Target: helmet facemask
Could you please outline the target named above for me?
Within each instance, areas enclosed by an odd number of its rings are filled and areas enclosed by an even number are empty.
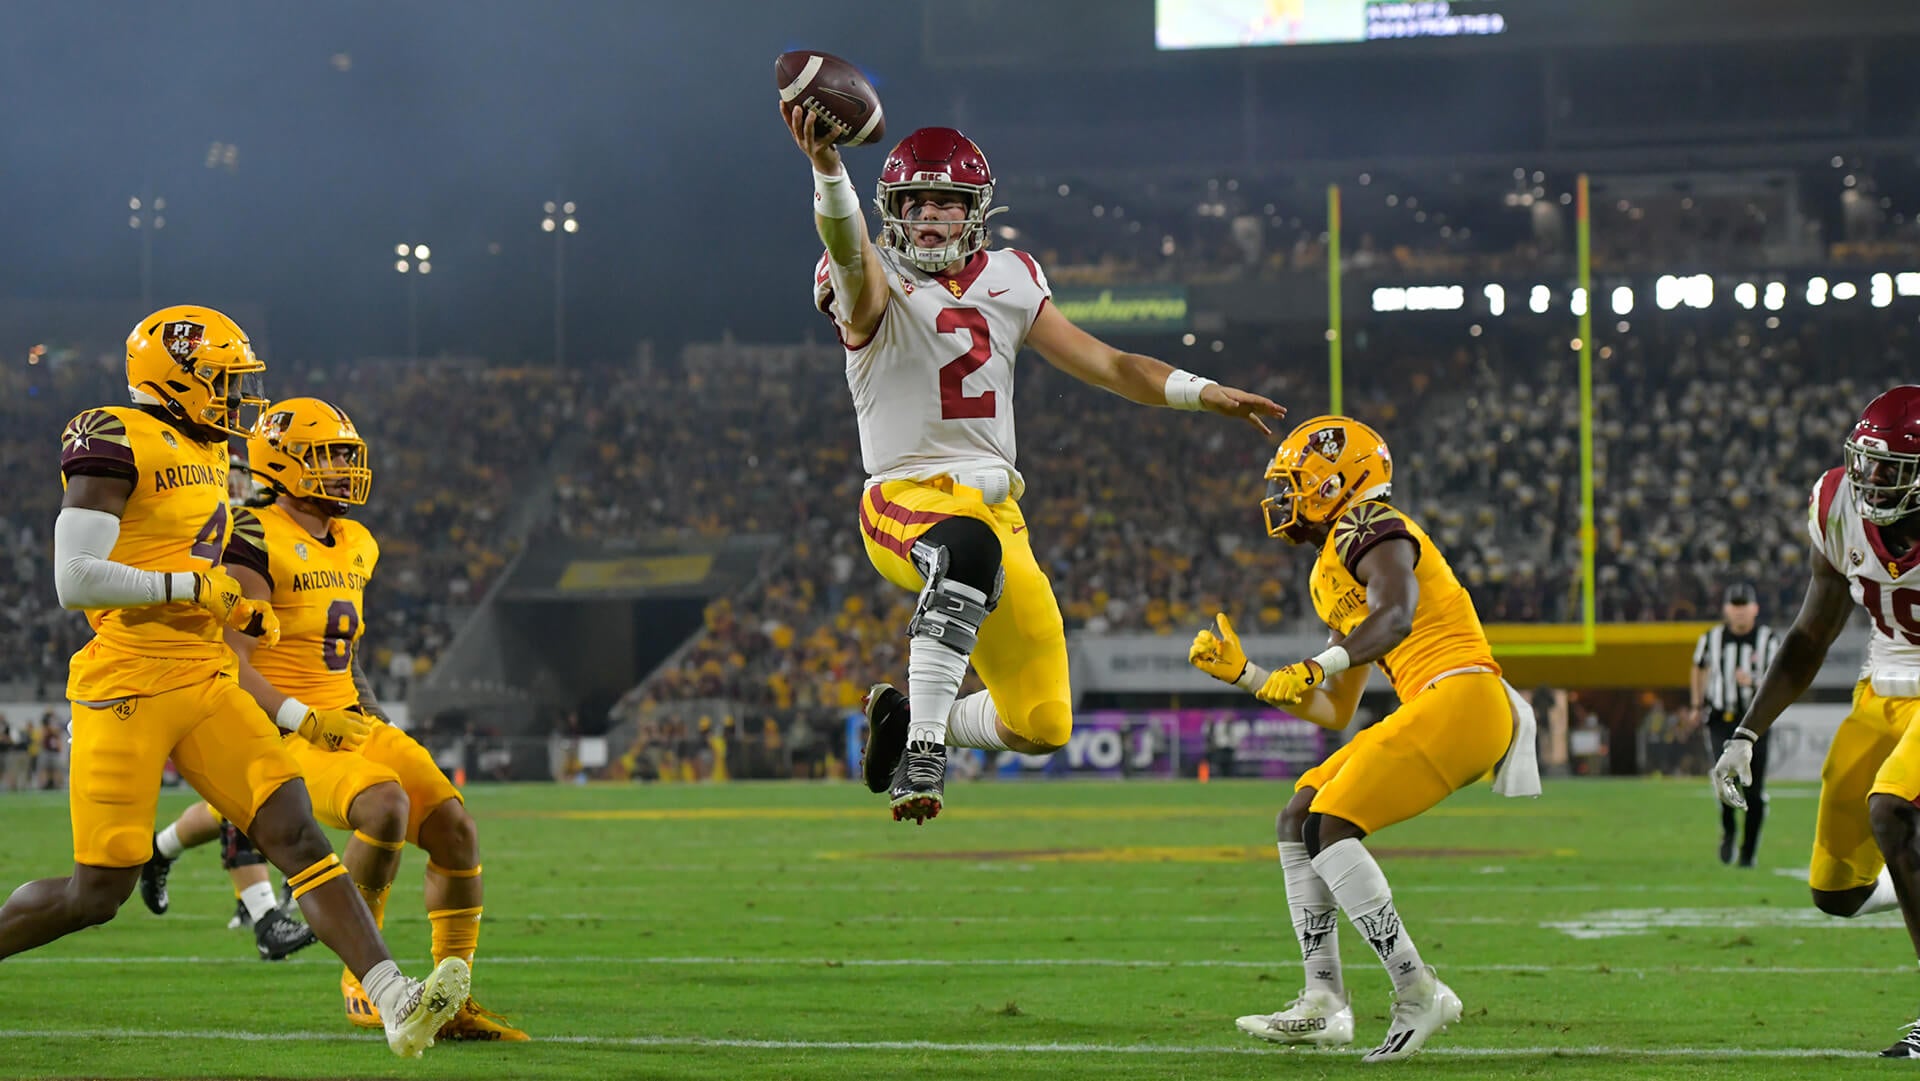
[[[986,219],[1008,208],[1002,207],[989,208],[994,186],[965,183],[942,179],[913,179],[896,183],[878,182],[876,202],[883,222],[882,245],[897,251],[922,270],[932,273],[972,256],[987,245]],[[935,220],[951,230],[946,244],[934,248],[922,247],[914,239],[914,230],[929,223],[926,219],[907,218],[902,203],[905,197],[922,192],[950,192],[962,196],[969,205],[966,217],[958,221]]]
[[[1896,453],[1886,448],[1885,442],[1871,435],[1848,439],[1845,446],[1848,475],[1852,484],[1856,509],[1864,519],[1878,526],[1890,525],[1920,509],[1920,455]]]

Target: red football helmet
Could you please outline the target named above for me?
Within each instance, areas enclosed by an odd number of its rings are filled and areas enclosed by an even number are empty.
[[[882,245],[898,251],[925,271],[935,271],[984,249],[987,241],[986,218],[1007,208],[989,209],[994,187],[993,171],[978,146],[956,129],[930,126],[916,130],[891,149],[876,187],[876,201],[883,223]],[[923,248],[913,242],[910,230],[914,223],[902,216],[901,195],[921,191],[959,192],[970,200],[963,227],[941,248]]]
[[[1888,390],[1869,403],[1845,441],[1846,461],[1858,512],[1867,520],[1884,527],[1920,509],[1920,385],[1901,385]]]

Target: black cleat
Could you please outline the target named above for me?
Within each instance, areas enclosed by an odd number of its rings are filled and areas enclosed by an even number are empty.
[[[230,919],[227,926],[229,930],[251,928],[253,924],[252,918],[243,901],[236,898],[234,915]]]
[[[1719,848],[1719,861],[1724,865],[1731,865],[1734,861],[1734,852],[1735,838],[1731,832],[1723,833]]]
[[[316,935],[309,926],[293,921],[275,909],[269,911],[253,925],[257,948],[262,959],[268,961],[282,960],[317,941]]]
[[[920,825],[937,816],[942,808],[946,759],[946,747],[936,744],[920,742],[907,744],[894,770],[890,788],[892,813],[895,821],[911,820]]]
[[[1920,1058],[1920,1020],[1907,1025],[1904,1034],[1901,1039],[1880,1053],[1879,1058],[1910,1059]]]
[[[878,794],[889,792],[894,772],[906,747],[909,722],[908,698],[891,684],[882,682],[872,685],[863,700],[863,709],[868,721],[868,732],[862,755],[861,767],[865,783],[871,792]]]
[[[168,911],[170,902],[168,888],[168,882],[171,866],[174,861],[160,855],[156,847],[149,859],[140,871],[139,892],[147,908],[155,915],[164,915]]]

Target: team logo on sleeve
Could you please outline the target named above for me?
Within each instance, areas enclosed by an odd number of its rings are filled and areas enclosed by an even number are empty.
[[[203,343],[205,338],[205,325],[189,321],[177,321],[165,324],[161,333],[162,346],[183,368],[187,366],[190,359]]]

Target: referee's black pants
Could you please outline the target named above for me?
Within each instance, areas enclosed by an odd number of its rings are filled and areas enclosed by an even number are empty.
[[[1746,789],[1747,805],[1744,827],[1740,839],[1739,859],[1742,866],[1751,866],[1754,861],[1767,810],[1766,782],[1769,740],[1764,736],[1754,745],[1751,765],[1752,783]],[[1708,713],[1706,727],[1714,760],[1718,759],[1738,725],[1738,717],[1730,712]],[[1720,807],[1723,844],[1723,850],[1730,848],[1736,830],[1735,809],[1724,804]]]

